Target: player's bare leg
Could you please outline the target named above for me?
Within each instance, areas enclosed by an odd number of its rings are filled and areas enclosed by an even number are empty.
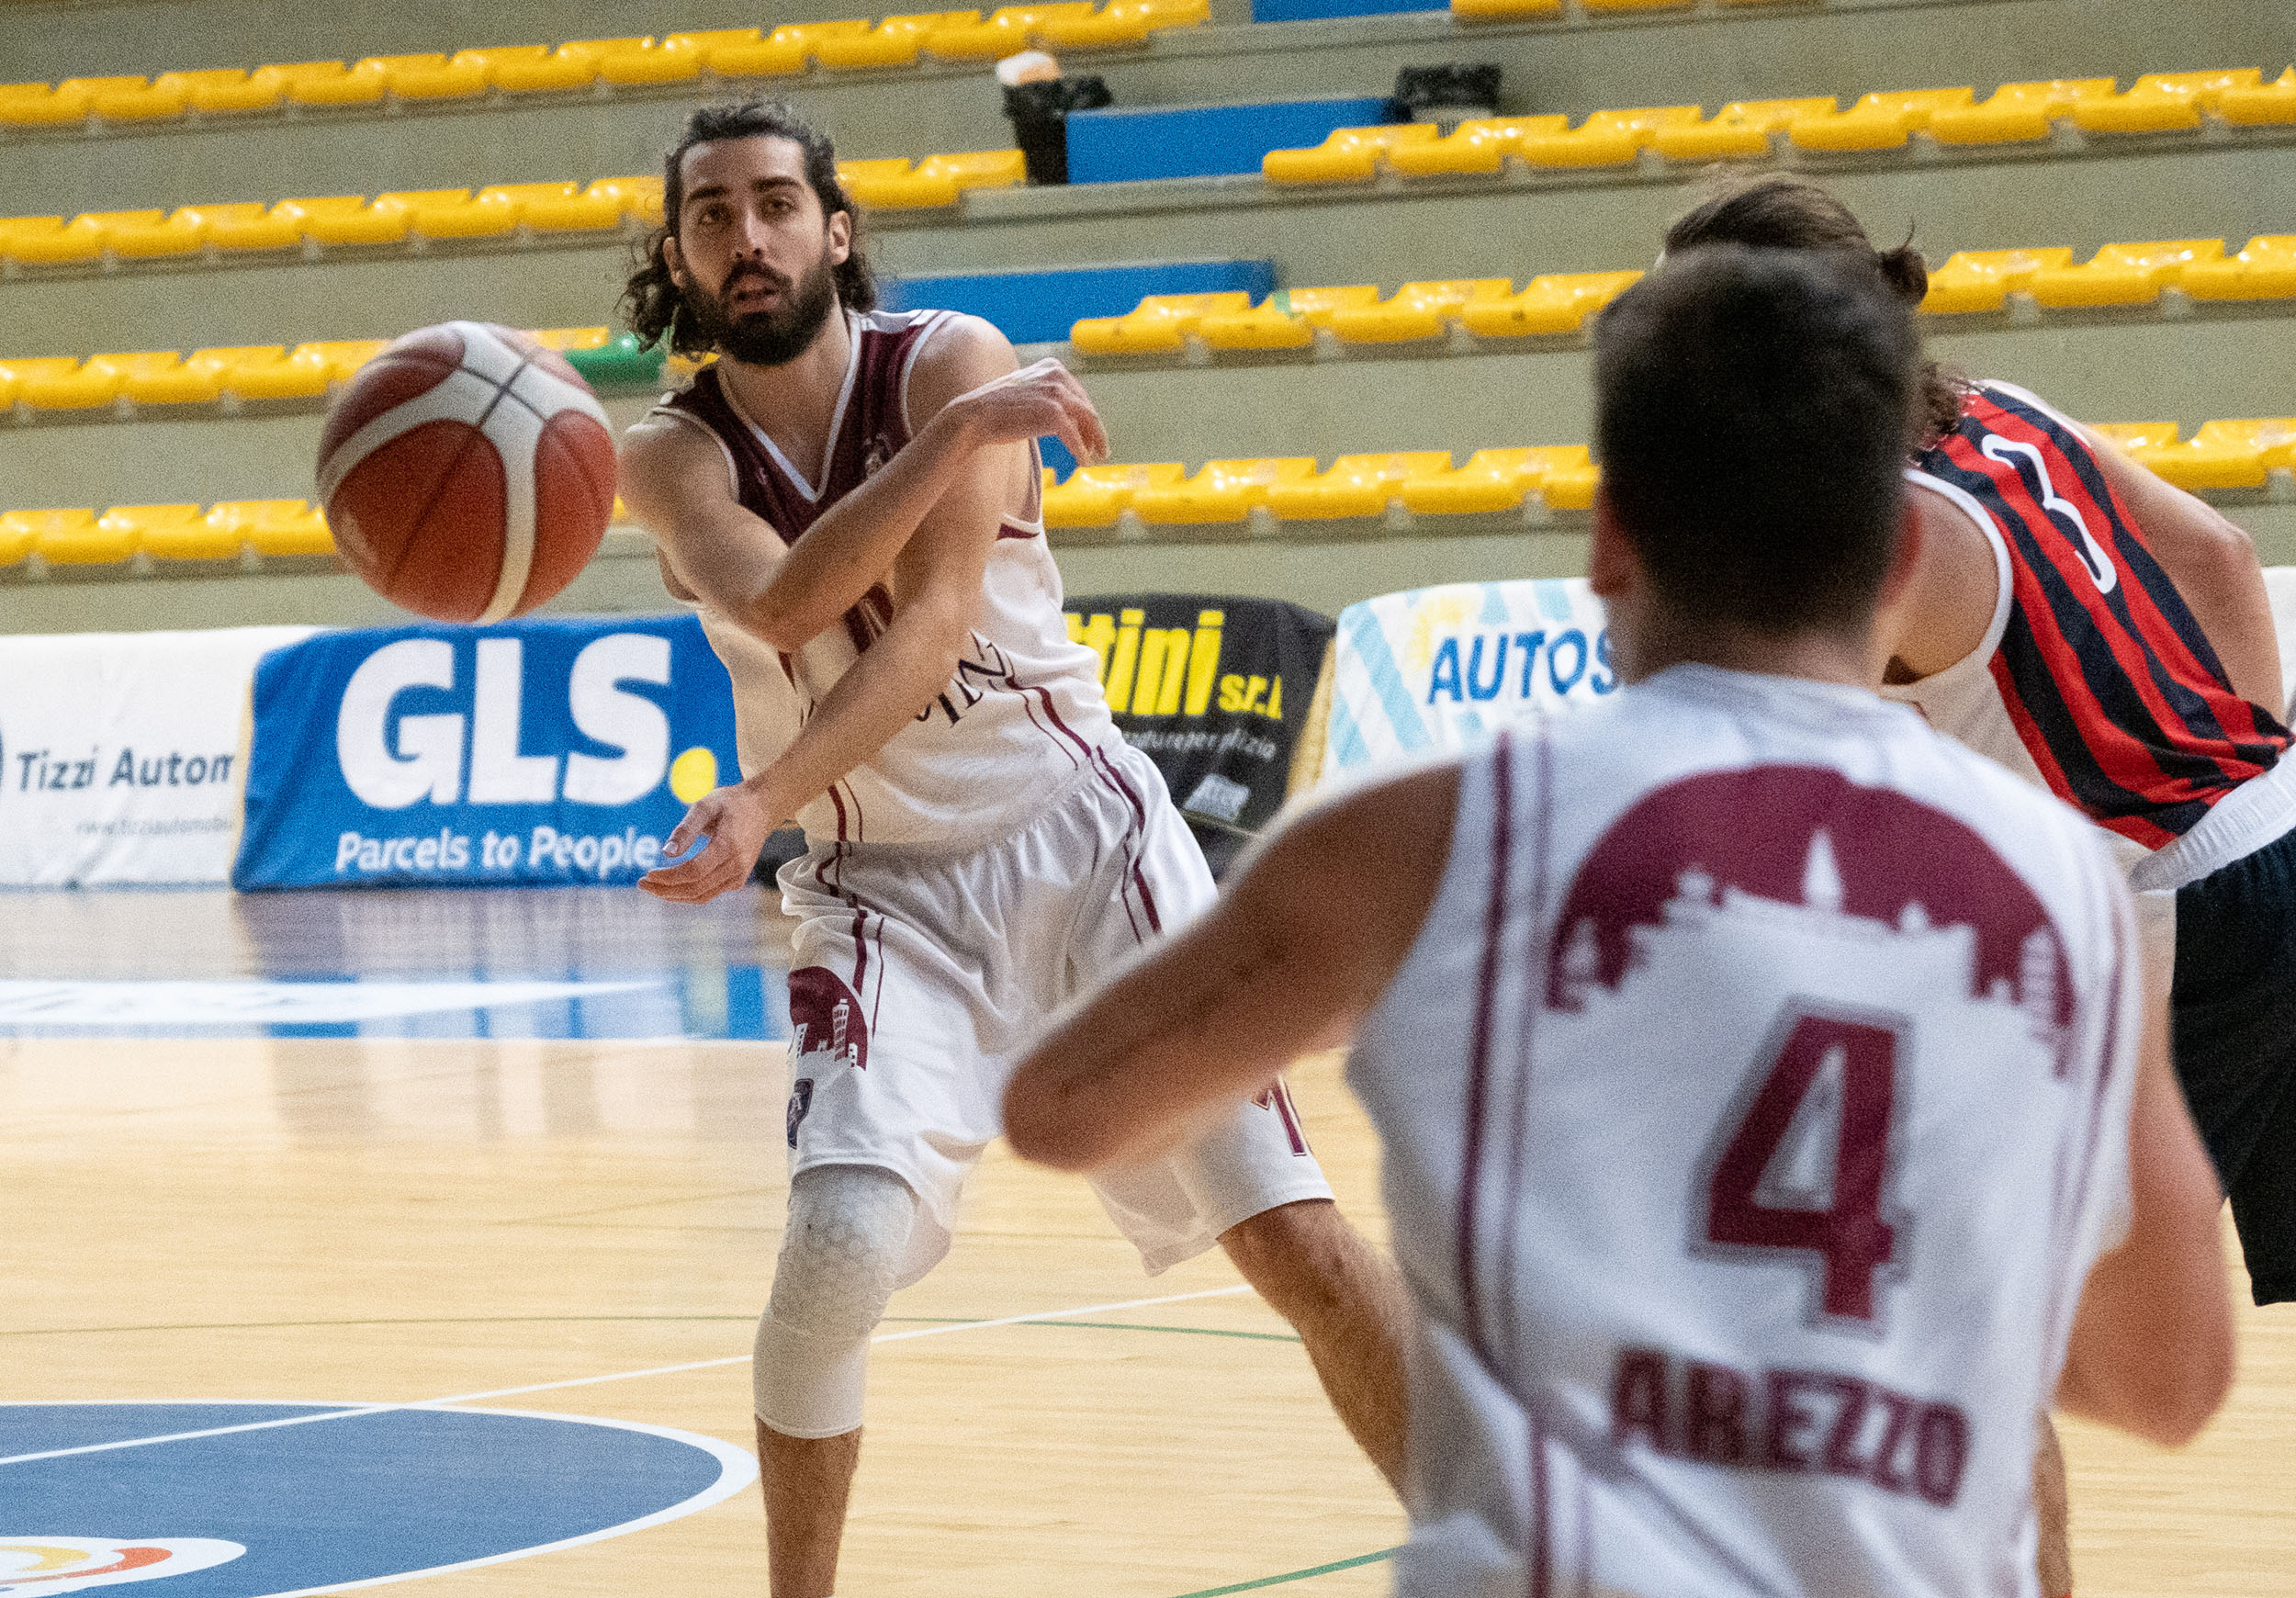
[[[1244,1279],[1299,1332],[1327,1396],[1346,1429],[1401,1497],[1403,1491],[1406,1415],[1404,1347],[1412,1311],[1399,1274],[1391,1262],[1367,1242],[1326,1198],[1281,1205],[1235,1225],[1219,1240]]]
[[[861,1430],[816,1440],[786,1436],[760,1421],[755,1429],[768,1535],[771,1598],[831,1598],[850,1489],[859,1456]]]
[[[2033,1491],[2039,1526],[2038,1573],[2043,1598],[2067,1598],[2073,1588],[2069,1549],[2069,1502],[2065,1468],[2060,1443],[2050,1415],[2041,1414],[2033,1471]]]

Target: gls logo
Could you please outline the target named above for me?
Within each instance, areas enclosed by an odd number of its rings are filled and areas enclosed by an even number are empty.
[[[478,805],[569,802],[602,805],[625,805],[652,793],[668,772],[670,732],[668,716],[654,700],[618,686],[625,681],[666,686],[670,682],[671,644],[667,637],[647,633],[616,633],[595,638],[578,653],[569,673],[567,702],[574,726],[585,737],[623,751],[612,759],[574,751],[559,756],[521,753],[523,642],[512,636],[478,640],[468,739],[467,802]],[[393,703],[401,692],[414,688],[456,689],[456,646],[445,639],[410,638],[386,645],[362,661],[344,688],[337,719],[336,746],[343,778],[355,795],[375,809],[400,809],[424,800],[448,805],[464,799],[465,716],[459,713],[414,714],[392,717]]]

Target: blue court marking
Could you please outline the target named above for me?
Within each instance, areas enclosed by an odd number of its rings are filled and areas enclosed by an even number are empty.
[[[755,1462],[745,1452],[710,1437],[640,1424],[533,1412],[208,1401],[94,1404],[0,1404],[0,1542],[38,1542],[41,1536],[151,1542],[205,1537],[244,1546],[243,1556],[169,1578],[163,1598],[286,1598],[488,1564],[616,1536],[680,1517],[724,1500],[755,1479]],[[21,1456],[144,1437],[173,1439],[59,1457],[19,1459]],[[171,1435],[303,1417],[310,1423],[176,1439]]]

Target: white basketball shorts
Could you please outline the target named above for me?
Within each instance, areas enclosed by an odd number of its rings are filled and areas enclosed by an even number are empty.
[[[1000,1128],[1001,1097],[1018,1052],[1054,1007],[1097,985],[1146,942],[1204,912],[1216,892],[1200,853],[1147,757],[1119,744],[1046,797],[1032,821],[1006,835],[957,847],[819,844],[780,872],[785,907],[800,920],[793,940],[788,1138],[792,1176],[816,1165],[861,1165],[893,1171],[918,1195],[921,1211],[899,1285],[916,1282],[947,1253],[963,1179]],[[1092,1179],[1103,1205],[1154,1275],[1210,1247],[1226,1229],[1277,1205],[1332,1195],[1281,1085],[1258,1103],[1241,1106],[1191,1147],[1147,1165]]]

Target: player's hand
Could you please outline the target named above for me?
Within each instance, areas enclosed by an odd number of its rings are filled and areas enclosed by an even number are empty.
[[[1058,437],[1080,464],[1093,464],[1106,459],[1109,449],[1104,426],[1081,382],[1058,361],[1048,358],[996,378],[951,400],[946,409],[978,445],[995,445],[1025,442],[1049,434]]]
[[[677,857],[706,835],[708,844],[690,859],[649,872],[637,885],[658,897],[678,903],[701,904],[745,883],[748,880],[777,818],[768,814],[772,807],[760,792],[744,783],[718,788],[696,802],[665,842],[665,855]]]

